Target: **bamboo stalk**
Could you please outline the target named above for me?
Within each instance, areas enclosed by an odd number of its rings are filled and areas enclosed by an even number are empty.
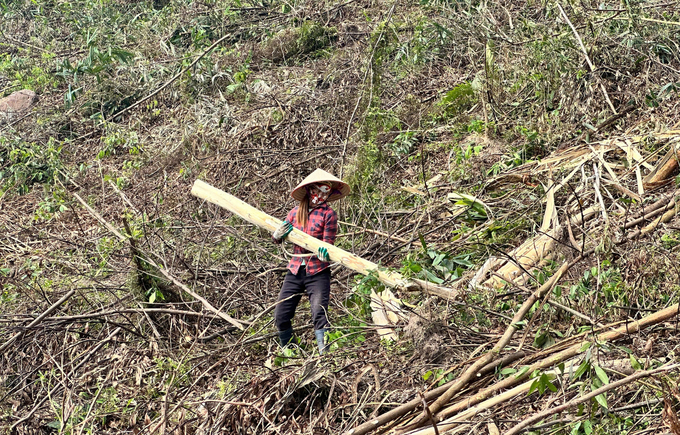
[[[431,412],[436,413],[459,391],[475,376],[478,370],[490,362],[499,355],[501,350],[507,345],[514,334],[518,329],[516,324],[523,319],[526,314],[536,301],[540,299],[544,294],[552,289],[563,275],[573,263],[565,262],[555,274],[542,286],[527,299],[515,315],[511,323],[493,349],[481,358],[460,376],[459,381],[454,384],[431,405]]]
[[[582,340],[558,352],[532,364],[522,376],[511,376],[495,384],[480,391],[471,397],[463,399],[444,409],[435,416],[440,420],[451,417],[451,421],[457,418],[456,414],[485,400],[503,390],[524,381],[534,371],[549,368],[578,354],[586,343],[613,341],[627,335],[638,332],[648,327],[668,320],[680,313],[680,305],[676,304],[652,314],[635,322],[630,323],[600,334],[594,340]],[[362,435],[391,422],[416,408],[420,402],[419,398],[415,399],[386,413],[347,432],[347,435]],[[437,396],[459,381],[456,380],[427,394],[426,400]],[[560,343],[554,347],[561,347]]]
[[[530,425],[539,421],[548,416],[558,414],[570,408],[572,408],[610,390],[614,389],[642,378],[651,376],[660,373],[676,369],[680,367],[680,363],[662,367],[654,370],[642,371],[629,376],[601,387],[584,396],[578,397],[564,404],[539,412],[524,420],[510,429],[505,435],[517,435]]]
[[[143,260],[157,269],[176,285],[186,292],[200,301],[205,308],[236,327],[241,330],[245,330],[244,326],[237,320],[222,312],[213,306],[204,298],[192,291],[178,280],[163,269],[154,262],[148,258]],[[129,240],[124,236],[110,224],[98,213],[88,205],[75,193],[73,193],[74,197],[85,207],[88,212],[104,225],[107,229],[119,238],[122,242]]]
[[[489,404],[496,405],[508,400],[515,396],[509,391],[516,391],[521,392],[523,387],[526,383],[512,389],[505,393],[494,396],[500,391],[511,387],[525,380],[533,371],[548,368],[579,354],[586,343],[612,341],[630,333],[638,332],[646,327],[663,322],[678,314],[679,307],[677,304],[650,315],[638,321],[601,334],[595,340],[587,340],[577,343],[558,353],[533,364],[520,376],[511,376],[479,392],[475,395],[459,401],[445,409],[436,415],[441,422],[439,428],[446,430],[450,429],[468,416],[468,409],[489,409]],[[418,435],[432,435],[432,432],[426,429],[417,432]],[[502,395],[505,400],[498,400]]]
[[[391,287],[409,291],[418,290],[447,299],[455,298],[456,292],[452,289],[439,286],[420,280],[408,280],[398,273],[384,270],[377,264],[369,261],[335,246],[324,242],[294,228],[287,238],[291,242],[312,252],[316,252],[321,247],[325,247],[328,252],[330,259],[362,274],[367,275],[374,273],[382,282]],[[263,229],[273,232],[281,225],[282,221],[267,214],[253,207],[241,200],[200,180],[196,180],[191,190],[191,194],[221,207],[237,215],[243,219]]]
[[[512,386],[522,381],[534,371],[549,368],[581,353],[581,349],[588,343],[601,343],[618,339],[630,334],[638,332],[647,327],[666,321],[679,314],[680,306],[676,304],[672,306],[652,314],[635,322],[628,323],[615,329],[600,334],[595,338],[591,340],[584,340],[576,343],[559,352],[532,364],[524,374],[520,376],[511,376],[483,390],[479,391],[476,395],[462,400],[448,407],[436,415],[441,419],[450,417],[461,411],[486,399],[499,391]]]
[[[430,406],[430,411],[433,415],[438,411],[459,391],[471,380],[475,378],[478,372],[495,359],[510,340],[517,329],[515,324],[521,320],[535,302],[548,291],[550,291],[572,263],[565,262],[559,270],[545,284],[529,297],[516,314],[503,335],[494,348],[481,357],[453,382]],[[412,404],[409,402],[406,406],[398,408],[366,422],[347,432],[347,435],[363,435],[399,417],[412,409],[404,410]],[[427,414],[423,413],[409,428],[418,427],[427,421]]]
[[[442,422],[437,425],[437,429],[441,431],[447,431],[462,423],[466,422],[481,412],[492,408],[498,404],[503,403],[521,394],[527,394],[535,380],[531,379],[509,390],[503,392],[474,406],[468,408],[458,414],[453,418],[446,422]],[[410,432],[407,435],[434,435],[432,427]],[[557,377],[560,372],[553,371],[548,373]],[[561,382],[561,379],[555,378],[552,383]],[[567,367],[565,371],[569,371],[571,367]]]
[[[650,220],[659,214],[664,213],[675,206],[675,201],[673,201],[673,197],[669,198],[665,197],[650,206],[643,209],[643,215],[624,224],[623,228],[628,229]]]

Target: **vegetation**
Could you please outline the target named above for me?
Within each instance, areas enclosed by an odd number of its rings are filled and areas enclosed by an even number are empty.
[[[525,428],[531,434],[679,433],[677,370],[665,366],[679,352],[674,316],[609,341],[595,338],[678,303],[678,224],[675,215],[676,178],[639,191],[680,136],[676,111],[680,88],[680,10],[677,2],[630,0],[615,3],[449,0],[339,2],[222,0],[93,1],[0,0],[0,98],[25,88],[41,96],[35,108],[16,118],[0,116],[0,433],[343,433],[415,399],[418,403],[399,424],[422,414],[421,392],[432,405],[437,386],[454,384],[491,351],[508,328],[514,334],[494,357],[521,356],[475,373],[449,404],[505,382],[528,382],[521,394],[476,416],[432,412],[442,420],[453,414],[462,432],[508,431],[541,409],[580,399],[595,391],[593,398]],[[294,205],[289,190],[319,166],[349,181],[353,194],[335,206],[342,220],[337,246],[412,278],[452,288],[452,300],[395,290],[403,305],[395,342],[379,336],[370,295],[386,291],[379,279],[334,266],[331,308],[330,353],[321,358],[315,350],[308,306],[303,300],[296,315],[297,346],[279,349],[272,316],[287,258],[264,231],[190,195],[192,182],[199,178],[279,218]],[[494,259],[506,259],[527,240],[552,248],[537,263],[514,270],[523,281],[500,275],[521,257],[478,275]],[[245,326],[243,331],[205,308],[178,282]],[[568,269],[516,320],[531,292],[546,286],[566,262]],[[570,358],[534,370],[532,365],[570,346],[578,346]],[[645,379],[602,391],[627,375],[660,368]],[[649,227],[660,214],[644,218],[651,209],[670,213],[665,221]],[[587,219],[589,206],[604,205]],[[544,219],[552,202],[555,218]]]

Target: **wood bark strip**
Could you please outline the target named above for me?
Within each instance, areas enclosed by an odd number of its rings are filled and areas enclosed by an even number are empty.
[[[662,186],[670,182],[672,177],[678,170],[678,163],[680,156],[678,152],[678,149],[675,144],[671,144],[671,148],[668,152],[656,166],[652,172],[643,180],[643,187],[646,189],[651,189]]]
[[[421,280],[408,280],[398,273],[386,271],[378,265],[335,246],[324,242],[294,228],[287,238],[291,242],[311,252],[316,252],[319,247],[325,247],[328,251],[331,260],[340,263],[349,268],[365,275],[373,273],[384,283],[389,286],[408,291],[421,291],[447,299],[453,299],[457,293],[452,289],[435,285]],[[283,222],[253,207],[241,200],[200,180],[195,180],[191,194],[221,207],[237,215],[243,219],[255,225],[273,233]]]

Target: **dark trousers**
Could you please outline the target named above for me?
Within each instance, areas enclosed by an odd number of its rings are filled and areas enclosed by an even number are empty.
[[[303,294],[306,293],[309,298],[311,307],[313,324],[315,330],[322,329],[328,327],[327,313],[330,295],[330,267],[312,276],[307,276],[305,268],[301,267],[296,276],[289,271],[285,277],[278,300],[279,302],[275,310],[275,323],[279,331],[284,331],[292,327],[291,321],[295,313],[296,308]]]

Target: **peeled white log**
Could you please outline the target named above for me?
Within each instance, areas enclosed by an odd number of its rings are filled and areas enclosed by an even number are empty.
[[[316,252],[319,247],[325,247],[328,251],[330,259],[358,272],[365,275],[373,273],[384,283],[388,286],[409,291],[418,290],[448,299],[456,297],[456,292],[452,289],[440,286],[420,280],[408,280],[399,273],[386,271],[376,264],[330,244],[326,243],[299,230],[295,229],[288,235],[287,240],[312,252]],[[203,199],[219,206],[235,214],[249,222],[272,233],[281,225],[282,221],[267,214],[253,207],[241,200],[200,180],[196,180],[191,191],[192,195]]]

